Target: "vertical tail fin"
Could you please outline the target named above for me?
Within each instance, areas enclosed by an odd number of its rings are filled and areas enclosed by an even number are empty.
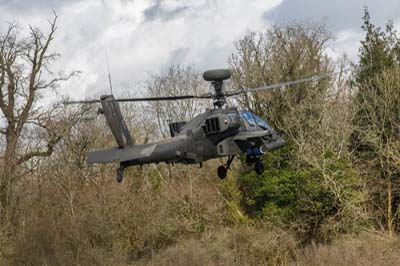
[[[126,146],[134,145],[134,141],[130,134],[130,133],[124,120],[118,103],[115,99],[113,95],[104,95],[100,97],[102,107],[102,110],[101,110],[105,117],[114,137],[120,149]]]

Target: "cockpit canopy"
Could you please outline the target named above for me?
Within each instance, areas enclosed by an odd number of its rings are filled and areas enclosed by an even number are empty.
[[[264,120],[258,116],[248,111],[240,111],[240,114],[242,118],[246,120],[250,127],[255,127],[256,125],[266,130],[270,130],[271,128],[271,126]]]
[[[225,112],[221,112],[219,111],[210,115],[210,113],[204,113],[197,116],[187,123],[183,124],[179,128],[179,133],[186,134],[187,129],[195,129],[201,127],[205,128],[209,134],[216,133],[215,131],[221,132],[226,130],[229,128],[236,128],[240,126],[241,119],[249,130],[253,129],[257,131],[256,126],[264,130],[269,130],[272,132],[274,131],[268,123],[264,120],[258,116],[248,111],[237,111],[237,110]],[[208,131],[206,127],[211,125],[215,125],[215,130]],[[217,125],[218,123],[219,127]]]

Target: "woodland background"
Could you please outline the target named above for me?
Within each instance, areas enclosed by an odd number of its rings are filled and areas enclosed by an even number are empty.
[[[400,37],[389,20],[382,28],[371,24],[368,9],[364,9],[364,17],[360,21],[366,37],[360,42],[358,61],[352,63],[345,55],[335,60],[328,56],[327,47],[334,38],[323,22],[307,21],[275,25],[264,32],[249,33],[236,42],[236,48],[227,59],[234,75],[228,87],[254,87],[321,74],[335,74],[323,80],[237,98],[231,102],[264,118],[283,135],[288,144],[285,148],[262,156],[267,170],[260,177],[245,165],[243,157],[236,161],[226,180],[218,180],[215,168],[224,161],[219,159],[206,162],[203,167],[162,164],[129,168],[121,185],[115,181],[115,165],[85,165],[85,154],[89,149],[116,145],[102,117],[97,115],[95,106],[65,106],[62,99],[43,106],[43,99],[56,92],[60,83],[80,73],[52,73],[50,64],[60,56],[48,50],[57,30],[57,16],[49,21],[50,29],[29,28],[29,35],[23,35],[19,24],[10,24],[7,31],[0,34],[0,265],[400,265],[400,183]],[[168,121],[187,120],[210,106],[209,102],[186,100],[160,103],[122,104],[123,113],[130,129],[139,144],[168,137]],[[209,92],[208,84],[203,81],[199,70],[193,65],[170,66],[167,72],[148,75],[146,94],[153,96]]]

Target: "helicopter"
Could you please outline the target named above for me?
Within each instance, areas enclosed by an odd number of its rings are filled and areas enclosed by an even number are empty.
[[[226,163],[217,167],[217,174],[220,179],[224,179],[235,157],[240,154],[246,154],[246,163],[254,167],[254,171],[260,176],[264,170],[261,156],[266,153],[280,148],[285,145],[285,141],[269,123],[249,111],[227,106],[226,98],[243,94],[258,92],[305,82],[316,81],[325,77],[326,75],[317,76],[250,89],[243,88],[235,91],[224,91],[223,82],[231,77],[232,73],[229,69],[206,70],[203,75],[204,80],[210,82],[215,92],[198,95],[186,95],[116,99],[112,94],[100,96],[100,100],[70,101],[66,104],[93,104],[100,103],[99,113],[104,115],[108,125],[117,143],[117,147],[93,150],[87,153],[87,164],[108,163],[118,163],[116,178],[117,182],[122,182],[125,169],[130,166],[164,162],[168,164],[180,163],[185,164],[199,164],[201,168],[203,162],[214,158],[227,157]],[[147,144],[137,144],[128,129],[119,106],[119,102],[160,101],[182,100],[185,99],[212,99],[214,108],[207,110],[188,121],[177,121],[169,123],[170,138]]]

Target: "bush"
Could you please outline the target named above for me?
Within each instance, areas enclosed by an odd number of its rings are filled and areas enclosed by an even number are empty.
[[[267,169],[260,177],[252,171],[244,174],[239,180],[244,199],[245,210],[253,217],[277,224],[281,224],[288,228],[294,229],[301,241],[305,243],[312,241],[329,241],[338,233],[346,233],[350,231],[354,231],[365,222],[365,218],[360,213],[359,209],[362,208],[363,196],[361,189],[361,181],[349,162],[343,159],[333,158],[331,153],[326,152],[325,157],[325,168],[321,169],[311,166],[303,166],[297,169],[289,164],[280,162],[285,159],[278,153],[274,155],[268,154],[263,158]]]

